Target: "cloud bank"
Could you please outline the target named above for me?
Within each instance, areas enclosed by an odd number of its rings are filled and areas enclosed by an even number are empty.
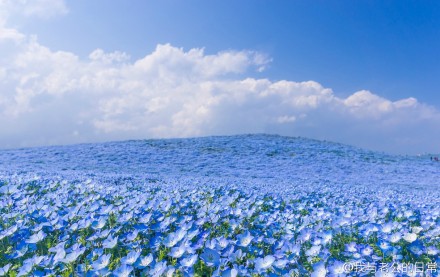
[[[71,52],[54,51],[40,44],[35,36],[30,36],[8,27],[5,18],[0,23],[0,83],[0,148],[128,139],[183,137],[253,133],[271,133],[331,140],[373,149],[403,153],[440,152],[440,147],[437,143],[440,133],[440,112],[433,107],[419,102],[414,98],[392,101],[366,90],[358,91],[345,98],[314,81],[296,82],[286,80],[274,81],[262,78],[251,78],[253,72],[262,72],[271,60],[264,55],[253,51],[225,51],[214,54],[206,54],[204,49],[197,48],[186,50],[167,44],[159,44],[154,51],[137,60],[132,60],[127,53],[119,52],[108,53],[100,49],[93,50],[85,60]],[[45,14],[50,16],[67,12],[63,1],[53,1],[59,3],[58,8]],[[29,10],[29,14],[45,16],[44,12],[35,7]],[[1,1],[0,6],[9,2]]]

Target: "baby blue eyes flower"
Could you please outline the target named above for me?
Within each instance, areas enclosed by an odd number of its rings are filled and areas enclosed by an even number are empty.
[[[96,260],[96,261],[92,263],[92,268],[96,271],[102,270],[102,269],[106,268],[109,263],[111,256],[111,254],[105,254],[107,255],[103,255]]]
[[[118,237],[117,236],[113,238],[111,235],[110,235],[107,239],[103,241],[102,246],[103,244],[103,248],[110,249],[114,248],[117,244],[118,240]]]
[[[238,241],[237,244],[238,246],[247,247],[252,241],[254,237],[251,235],[249,231],[246,231],[246,232],[237,236]]]
[[[385,251],[389,249],[390,249],[391,246],[387,241],[383,240],[379,240],[377,244],[377,245],[381,250]]]
[[[99,220],[95,221],[93,221],[92,226],[93,229],[102,229],[106,224],[107,219],[103,217],[102,216]]]
[[[346,263],[339,261],[335,261],[332,266],[329,267],[329,273],[333,276],[346,276],[345,272],[346,273],[347,273],[344,266],[345,266]]]
[[[389,237],[389,241],[392,243],[397,243],[401,240],[402,236],[400,233],[396,232],[397,233],[392,233]]]
[[[133,267],[129,265],[125,264],[123,264],[119,267],[114,271],[113,270],[113,275],[117,277],[129,277],[132,271],[133,271]]]
[[[435,256],[439,254],[440,253],[439,249],[438,249],[434,246],[431,246],[427,247],[426,251],[428,255]]]
[[[355,252],[357,251],[356,246],[357,248],[357,244],[355,242],[351,242],[351,243],[345,245],[345,251],[351,252]]]
[[[132,241],[134,241],[137,237],[139,232],[138,230],[134,230],[133,232],[127,235],[127,240]]]
[[[58,263],[59,262],[63,261],[64,257],[65,259],[66,254],[65,250],[63,248],[59,248],[61,249],[58,249],[53,259],[53,263],[54,265]]]
[[[141,268],[143,268],[149,266],[153,260],[153,256],[151,253],[146,256],[142,257],[139,258],[137,263],[136,265]]]
[[[127,256],[122,258],[121,260],[121,264],[124,264],[131,265],[135,263],[139,257],[141,253],[139,252],[141,251],[132,251],[128,253]]]
[[[414,242],[417,238],[417,234],[413,233],[406,233],[403,237],[404,240],[410,243]]]
[[[321,249],[321,246],[313,246],[309,248],[305,253],[305,254],[309,257],[317,256],[319,253]]]
[[[179,246],[177,247],[173,247],[170,252],[169,255],[170,256],[174,258],[180,258],[185,252],[185,247],[183,246]]]
[[[172,247],[176,245],[180,240],[179,235],[175,233],[172,233],[168,235],[163,242],[164,245],[168,247]]]
[[[84,253],[86,249],[85,247],[81,248],[79,247],[77,248],[72,250],[72,252],[68,253],[65,257],[63,261],[63,262],[68,263],[72,263],[76,261],[78,257]]]
[[[27,262],[25,261],[23,265],[20,267],[18,272],[17,277],[24,276],[28,275],[31,271],[33,268],[33,263],[31,262]]]
[[[11,264],[6,264],[6,265],[0,268],[0,276],[6,276],[8,273],[11,266]]]
[[[370,256],[373,252],[373,248],[371,246],[367,246],[363,248],[362,247],[361,254],[365,256]]]
[[[325,263],[321,261],[313,265],[313,271],[311,275],[311,277],[325,277],[327,274],[327,270],[325,266]]]
[[[271,256],[273,255],[268,255],[263,258],[259,258],[255,259],[255,269],[259,272],[265,271],[267,269],[271,267],[275,260],[275,257]]]
[[[28,238],[30,239],[26,240],[27,243],[31,243],[35,244],[43,240],[46,236],[46,235],[41,229],[38,233],[34,234],[30,237]]]
[[[154,267],[148,272],[148,276],[157,277],[161,276],[165,271],[167,269],[167,265],[165,261],[161,262],[156,263]]]
[[[224,271],[223,271],[221,276],[224,277],[234,277],[238,276],[238,271],[234,268],[230,269],[228,269]]]
[[[195,254],[182,259],[180,262],[180,264],[184,267],[192,267],[196,262],[198,258],[198,256],[199,255]]]
[[[204,261],[206,265],[211,267],[216,266],[218,266],[220,263],[220,256],[218,252],[212,249],[206,248],[202,254],[201,253],[200,258]]]

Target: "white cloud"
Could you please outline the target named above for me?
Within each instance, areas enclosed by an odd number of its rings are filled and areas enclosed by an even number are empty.
[[[49,18],[54,16],[66,14],[68,11],[66,4],[64,0],[0,0],[0,19],[7,19],[11,17],[18,16],[34,16],[42,18]]]
[[[346,98],[340,97],[331,90],[314,81],[296,82],[285,80],[274,82],[267,79],[250,78],[249,72],[261,72],[271,60],[260,53],[249,51],[225,51],[214,54],[206,54],[203,48],[186,50],[168,44],[158,45],[153,52],[138,60],[132,60],[127,53],[119,52],[106,53],[101,49],[93,50],[87,59],[81,59],[73,53],[62,51],[54,51],[40,44],[36,37],[26,36],[16,30],[7,28],[6,24],[0,24],[0,30],[10,30],[0,34],[0,52],[4,53],[0,58],[0,143],[1,147],[72,143],[78,142],[157,137],[180,137],[263,132],[305,136],[338,141],[381,150],[412,153],[425,151],[440,152],[437,142],[440,135],[440,114],[438,110],[411,98],[392,101],[365,90],[356,92]],[[49,12],[33,8],[26,14],[47,15],[66,12],[64,1],[54,1],[56,10]],[[12,1],[0,0],[0,6],[11,5]],[[33,2],[42,5],[49,0]],[[19,5],[28,2],[19,0]]]

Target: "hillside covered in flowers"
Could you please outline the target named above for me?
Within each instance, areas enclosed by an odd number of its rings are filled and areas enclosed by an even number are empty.
[[[243,135],[239,136],[157,140],[145,140],[18,149],[0,150],[0,276],[389,276],[440,276],[440,164],[425,156],[400,156],[374,152],[340,144],[307,139],[265,135]]]

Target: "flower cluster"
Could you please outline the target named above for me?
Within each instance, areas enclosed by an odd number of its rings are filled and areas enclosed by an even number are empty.
[[[440,269],[440,191],[433,189],[437,183],[426,183],[438,169],[426,163],[430,171],[417,168],[423,161],[410,157],[400,164],[383,155],[344,150],[340,145],[317,148],[316,142],[300,141],[296,149],[299,154],[302,147],[310,145],[316,150],[304,150],[301,159],[281,149],[291,144],[292,140],[280,141],[274,146],[270,146],[273,140],[251,137],[234,139],[239,142],[219,151],[224,139],[212,140],[206,145],[192,142],[185,145],[178,141],[174,143],[157,142],[150,154],[151,163],[141,164],[145,160],[139,155],[138,160],[96,155],[95,162],[81,158],[42,170],[41,164],[77,153],[86,153],[93,148],[103,148],[101,144],[50,149],[54,154],[36,159],[32,151],[18,150],[0,152],[0,161],[10,160],[0,172],[0,276],[314,276],[439,276]],[[307,164],[306,151],[322,154],[317,159],[337,162],[339,167],[314,161]],[[191,167],[186,159],[194,148],[205,149],[198,154],[198,165]],[[414,264],[417,268],[405,268],[405,273],[385,272],[378,268],[409,265]],[[128,142],[122,150],[135,152],[145,151]],[[174,157],[166,151],[178,144],[180,148]],[[152,166],[149,174],[141,171],[149,165],[161,164],[160,168]],[[239,150],[247,154],[235,160],[233,155]],[[87,168],[72,169],[71,163],[81,164]],[[355,271],[361,267],[369,270],[364,272]],[[108,164],[113,172],[104,170]],[[417,180],[418,173],[426,175]],[[115,151],[111,143],[108,151]],[[412,269],[425,270],[422,274]],[[155,175],[150,173],[155,170],[160,171]],[[260,146],[253,146],[259,140]],[[206,147],[214,144],[217,148]]]
[[[297,197],[286,199],[275,193],[262,194],[252,190],[247,191],[236,186],[210,186],[200,187],[149,184],[119,183],[112,185],[96,183],[92,181],[80,182],[37,180],[11,180],[2,182],[0,206],[2,215],[0,234],[0,275],[28,276],[70,275],[159,276],[265,276],[269,274],[276,276],[345,276],[351,274],[342,266],[347,263],[439,262],[440,236],[440,206],[402,204],[390,194],[385,201],[373,201],[377,196],[361,191],[353,198],[324,188],[318,193],[298,193]]]

